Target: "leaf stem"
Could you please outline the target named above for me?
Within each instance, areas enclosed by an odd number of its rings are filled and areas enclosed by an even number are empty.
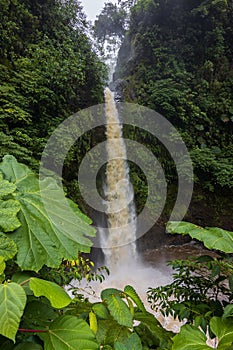
[[[20,286],[22,286],[30,282],[30,278],[20,283]]]
[[[19,328],[18,330],[19,332],[34,333],[45,333],[48,331],[46,330],[37,330],[23,329]]]

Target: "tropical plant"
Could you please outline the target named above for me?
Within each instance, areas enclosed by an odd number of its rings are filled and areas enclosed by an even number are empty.
[[[146,310],[141,300],[132,286],[126,286],[123,291],[115,289],[106,289],[101,292],[101,299],[95,303],[90,303],[82,294],[81,290],[70,286],[73,298],[60,286],[64,283],[68,284],[72,278],[80,279],[84,276],[87,280],[96,279],[102,281],[104,277],[100,269],[96,274],[92,272],[93,263],[79,254],[90,250],[91,241],[83,236],[84,231],[86,235],[93,236],[94,232],[90,225],[91,221],[81,213],[76,205],[68,200],[78,222],[69,220],[69,214],[63,210],[62,204],[56,199],[57,186],[54,179],[44,178],[45,186],[40,190],[38,177],[26,166],[17,162],[13,156],[5,156],[0,166],[0,227],[2,231],[0,235],[0,347],[9,350],[25,349],[46,350],[58,350],[113,349],[117,350],[148,349],[171,349],[173,333],[165,331],[155,317]],[[52,221],[42,202],[43,189],[53,202],[52,210],[56,210],[58,222]],[[135,321],[140,324],[135,325]]]
[[[153,309],[160,310],[163,315],[171,315],[181,321],[185,321],[187,324],[181,328],[180,333],[173,338],[173,350],[204,349],[211,349],[206,343],[207,337],[216,338],[217,348],[223,350],[232,348],[233,344],[233,322],[232,318],[233,312],[232,299],[233,301],[233,267],[232,258],[225,253],[233,253],[233,248],[232,243],[233,237],[233,233],[219,228],[203,228],[193,224],[185,222],[169,222],[166,229],[171,233],[188,234],[193,238],[200,240],[210,249],[218,249],[218,256],[207,255],[183,260],[176,260],[168,263],[175,271],[173,275],[173,282],[169,285],[156,288],[150,288],[148,291],[148,300],[152,305]]]

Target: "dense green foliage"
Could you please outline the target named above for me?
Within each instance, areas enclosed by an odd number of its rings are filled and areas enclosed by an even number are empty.
[[[79,254],[90,251],[91,241],[86,236],[94,236],[91,220],[81,213],[77,205],[69,199],[65,204],[57,196],[58,186],[53,178],[45,178],[40,189],[37,176],[27,165],[36,169],[46,140],[56,126],[72,113],[102,101],[102,90],[105,74],[104,66],[97,57],[86,34],[87,24],[78,0],[0,0],[0,21],[1,37],[0,60],[0,117],[1,157],[10,153],[15,156],[5,156],[0,164],[0,347],[6,350],[69,350],[101,349],[106,350],[168,350],[211,349],[206,343],[207,334],[218,339],[218,350],[229,350],[233,348],[233,296],[232,259],[221,253],[219,258],[204,257],[170,263],[176,271],[172,285],[149,290],[150,300],[163,308],[162,313],[175,315],[181,320],[188,319],[177,336],[164,329],[152,314],[148,312],[132,286],[126,286],[123,291],[111,288],[102,291],[100,302],[92,303],[82,296],[79,288],[71,288],[73,300],[61,286],[69,283],[72,278],[103,281],[102,268],[93,273],[93,262]],[[220,188],[228,191],[233,188],[232,169],[232,128],[233,116],[232,93],[232,1],[222,0],[213,1],[149,0],[129,1],[119,0],[123,10],[115,6],[107,6],[97,22],[99,37],[115,34],[121,37],[124,32],[125,14],[133,4],[129,29],[120,56],[117,75],[128,80],[124,94],[128,100],[138,102],[158,111],[168,118],[180,131],[189,148],[195,168],[196,181],[209,190]],[[233,254],[232,232],[217,228],[202,228],[194,224],[170,222],[166,229],[171,233],[188,234],[204,243],[207,248]],[[91,133],[82,137],[67,156],[64,173],[68,191],[77,201],[78,183],[74,178],[78,169],[77,163],[99,137],[95,130],[95,139]],[[174,167],[164,148],[157,144],[151,136],[127,126],[123,132],[146,144],[157,154],[168,172],[167,179],[172,183]],[[146,178],[132,165],[132,178],[136,188],[137,201],[144,203],[147,191]],[[100,24],[111,14],[111,18],[103,29]],[[52,206],[45,208],[43,198],[48,198]],[[54,221],[54,212],[58,220]]]
[[[24,0],[20,1],[0,0],[0,28],[1,32],[0,69],[1,86],[0,91],[0,113],[1,157],[8,153],[15,155],[18,159],[35,168],[47,137],[57,125],[69,115],[83,108],[99,103],[102,99],[102,93],[105,74],[105,68],[92,49],[92,45],[86,34],[87,30],[87,24],[79,1],[75,0],[63,1],[59,0],[33,1]]]
[[[73,227],[69,226],[69,217],[62,217],[59,202],[53,203],[53,209],[57,211],[57,222],[50,221],[50,213],[46,211],[42,203],[43,193],[38,191],[38,180],[36,176],[27,166],[20,164],[11,156],[6,156],[0,166],[1,174],[1,218],[0,227],[2,231],[0,239],[0,310],[1,314],[0,327],[0,347],[6,349],[37,349],[64,350],[68,349],[79,350],[104,348],[105,349],[151,349],[155,348],[170,349],[172,342],[171,338],[173,334],[163,329],[155,317],[146,310],[141,300],[132,286],[125,286],[124,291],[113,289],[102,290],[100,301],[92,304],[82,297],[77,289],[73,289],[73,299],[65,292],[63,288],[54,282],[57,276],[53,274],[54,270],[48,267],[58,268],[64,258],[66,268],[74,266],[73,262],[78,265],[86,265],[83,259],[77,258],[78,252],[88,251],[92,242],[83,237],[83,232],[92,236],[93,230],[90,226],[90,220],[80,213],[76,205],[69,200],[70,205],[75,212],[76,222]],[[56,198],[54,180],[46,179],[50,185],[45,191],[53,190],[52,196]],[[41,268],[43,263],[47,269],[47,275]],[[87,275],[90,269],[84,269],[82,275]],[[25,183],[30,185],[25,193],[24,189]],[[134,320],[140,321],[140,325],[134,326]],[[8,219],[11,213],[12,220]],[[142,332],[146,337],[141,336]]]
[[[68,279],[57,280],[56,269],[65,275],[65,271],[60,268],[59,254],[67,269],[76,265],[81,266],[81,274],[87,278],[90,270],[83,258],[74,255],[78,252],[86,250],[91,243],[85,240],[87,247],[83,246],[84,238],[82,232],[93,235],[89,220],[81,214],[74,203],[68,201],[76,215],[78,225],[77,229],[66,224],[61,227],[62,218],[59,201],[52,206],[58,212],[58,222],[50,222],[50,213],[46,211],[42,204],[43,192],[37,193],[37,177],[25,165],[17,163],[14,157],[6,156],[0,165],[1,173],[1,218],[0,225],[3,232],[0,236],[0,309],[1,314],[0,327],[0,348],[11,350],[23,349],[48,350],[66,349],[81,350],[89,349],[122,350],[142,350],[157,349],[161,350],[210,349],[206,344],[206,331],[212,337],[218,337],[218,350],[229,350],[233,343],[233,327],[232,320],[233,308],[231,304],[233,287],[232,272],[232,261],[225,258],[216,259],[208,256],[193,260],[175,261],[171,264],[176,271],[173,284],[148,291],[150,300],[154,303],[160,300],[159,305],[163,307],[162,313],[176,315],[182,320],[186,318],[189,324],[182,326],[180,333],[176,335],[164,329],[154,315],[148,312],[134,288],[128,284],[123,290],[111,288],[102,290],[99,302],[92,303],[83,297],[78,287],[70,287],[74,298],[70,297],[60,285],[69,282],[69,278],[78,276],[72,272],[67,274]],[[40,253],[35,245],[39,243],[50,250],[50,258],[43,253],[45,266],[39,270],[38,260]],[[226,244],[223,240],[229,238],[233,233],[222,230],[222,239],[218,249],[225,250]],[[51,230],[56,231],[59,246],[53,245],[49,246],[48,235],[53,235]],[[181,231],[198,230],[194,225],[185,222],[181,226]],[[29,232],[31,233],[30,241],[34,252],[32,256],[28,253],[26,240]],[[27,266],[27,255],[21,263],[18,255],[26,253],[31,259],[31,267]],[[71,243],[70,239],[75,229],[76,242]],[[201,241],[212,234],[207,230],[206,234],[200,237]],[[36,218],[34,227],[26,210],[30,211],[31,219]],[[25,182],[30,185],[27,192],[23,192]],[[44,179],[50,183],[54,192],[54,180]],[[69,245],[71,251],[67,252],[62,248]],[[78,249],[72,254],[72,245]],[[175,222],[169,225],[175,230]],[[180,226],[176,222],[176,232]],[[26,267],[28,271],[21,271]],[[20,234],[21,240],[16,237]],[[43,231],[43,237],[39,236]],[[34,193],[30,192],[33,187]],[[57,259],[51,263],[53,258]]]
[[[218,256],[205,255],[184,260],[177,260],[169,262],[175,272],[173,274],[173,282],[168,285],[155,288],[149,288],[148,292],[148,301],[152,304],[152,308],[158,310],[160,309],[163,315],[171,315],[186,323],[181,329],[180,333],[173,338],[173,350],[198,349],[211,349],[206,343],[208,337],[213,338],[217,337],[217,349],[231,349],[233,344],[233,307],[232,303],[233,297],[233,267],[232,258],[224,253],[227,252],[233,253],[233,246],[229,243],[229,239],[233,240],[233,232],[221,230],[221,237],[216,238],[215,233],[217,229],[213,228],[204,229],[195,225],[184,222],[179,223],[172,222],[168,224],[168,229],[174,233],[187,234],[190,232],[191,237],[194,237],[205,243],[211,240],[212,244],[211,249],[218,249]]]
[[[121,38],[124,36],[125,32],[125,27],[126,13],[123,9],[118,7],[117,5],[110,2],[106,2],[108,3],[105,3],[104,7],[100,14],[95,21],[94,27],[94,31],[96,36],[100,41],[104,41],[106,38],[106,36],[118,36]]]
[[[232,132],[233,128],[233,71],[232,67],[233,47],[233,30],[232,20],[233,4],[231,0],[208,1],[139,0],[132,9],[129,29],[119,53],[116,78],[124,78],[124,96],[127,101],[137,102],[157,111],[167,118],[180,132],[190,152],[195,170],[196,180],[202,187],[212,191],[220,189],[233,189],[233,166],[232,162],[233,150]],[[152,149],[164,164],[170,176],[171,174],[171,162],[165,160],[164,155],[159,152],[157,142],[150,139]],[[141,132],[141,142],[147,136]]]

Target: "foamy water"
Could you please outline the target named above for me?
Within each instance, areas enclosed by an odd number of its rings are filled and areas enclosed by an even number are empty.
[[[163,327],[174,332],[178,332],[182,323],[173,319],[172,317],[163,317],[160,312],[155,312],[151,310],[150,305],[147,301],[147,296],[146,292],[149,287],[156,287],[168,284],[172,282],[172,277],[170,268],[164,266],[164,268],[159,270],[153,267],[148,266],[140,262],[134,262],[130,265],[126,265],[122,264],[117,270],[115,268],[114,274],[110,274],[110,276],[106,276],[105,281],[101,283],[97,281],[88,282],[83,280],[81,282],[77,281],[72,281],[70,285],[67,289],[68,290],[71,286],[79,289],[81,294],[88,298],[92,302],[97,302],[101,300],[100,295],[102,290],[109,288],[114,288],[124,290],[125,285],[129,285],[133,286],[143,302],[147,310],[155,315]],[[68,294],[72,295],[71,290]]]
[[[137,259],[136,244],[135,245],[136,237],[135,212],[134,199],[134,193],[133,188],[130,182],[125,143],[122,134],[122,126],[120,122],[118,113],[114,99],[114,95],[107,87],[105,90],[105,103],[106,125],[107,147],[108,162],[106,168],[106,183],[104,187],[105,191],[107,208],[106,210],[108,226],[108,236],[102,235],[101,239],[106,264],[112,272],[119,268],[122,264],[130,264],[131,261]]]

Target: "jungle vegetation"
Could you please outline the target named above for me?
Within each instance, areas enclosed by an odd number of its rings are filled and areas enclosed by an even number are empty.
[[[11,154],[21,161],[36,169],[46,140],[56,126],[66,118],[79,110],[102,102],[106,75],[106,69],[99,59],[88,36],[88,24],[79,1],[73,0],[68,1],[56,0],[33,1],[25,0],[0,0],[0,23],[1,37],[0,60],[0,76],[1,80],[0,95],[0,122],[1,144],[0,156]]]
[[[209,224],[202,217],[204,213],[197,213],[198,202],[202,202],[201,207],[207,200],[209,210],[218,203],[211,215],[220,220],[230,212],[229,221],[233,211],[231,200],[225,201],[232,196],[233,180],[233,140],[232,136],[233,128],[233,67],[232,63],[233,51],[233,33],[232,18],[233,2],[225,0],[210,1],[154,0],[139,0],[131,9],[129,26],[119,53],[115,77],[123,88],[125,101],[137,103],[150,108],[160,113],[174,125],[180,133],[188,148],[193,162],[195,175],[195,190],[193,200],[193,210],[200,218],[200,224]],[[164,155],[164,151],[151,137],[140,130],[135,138],[148,146],[148,139],[152,150],[159,157],[160,161],[166,169],[171,183],[175,180],[172,164]],[[133,135],[133,130],[126,130],[125,134]],[[189,219],[194,219],[191,211]],[[218,211],[221,206],[225,207],[222,211]]]
[[[106,82],[106,69],[94,49],[88,35],[88,24],[79,2],[74,0],[0,0],[0,27],[1,31],[0,68],[1,85],[0,90],[0,308],[0,347],[5,350],[85,350],[89,349],[118,350],[163,350],[212,349],[206,343],[207,336],[217,340],[215,348],[222,350],[233,349],[232,264],[233,244],[232,231],[214,227],[202,227],[186,222],[167,224],[167,232],[187,235],[202,242],[210,250],[214,250],[217,257],[206,257],[170,262],[175,272],[173,284],[156,289],[151,286],[147,293],[153,309],[160,308],[165,315],[172,315],[188,322],[177,335],[164,329],[154,315],[146,310],[133,286],[128,285],[122,290],[110,288],[102,291],[99,302],[91,303],[76,289],[71,290],[72,299],[62,287],[73,278],[103,281],[105,268],[95,271],[88,257],[95,232],[88,217],[79,210],[82,205],[76,178],[79,163],[85,153],[96,141],[99,135],[87,134],[76,143],[67,158],[64,173],[68,198],[66,203],[72,210],[75,222],[57,196],[58,185],[53,177],[43,178],[43,192],[39,186],[38,169],[41,153],[49,136],[58,125],[71,114],[87,107],[103,102],[103,88]],[[208,192],[196,192],[208,206],[211,192],[218,198],[221,192],[228,201],[222,203],[218,200],[214,204],[223,208],[231,218],[232,199],[232,127],[233,123],[232,86],[232,39],[232,1],[139,0],[127,2],[132,5],[122,48],[120,52],[116,77],[123,80],[125,100],[142,104],[160,112],[177,127],[189,148],[195,168],[195,180],[199,190]],[[173,166],[162,148],[153,139],[139,131],[125,128],[124,133],[143,143],[149,142],[152,151],[158,154],[167,172],[167,179],[172,184],[174,180]],[[147,188],[143,175],[137,176],[136,168],[132,166],[131,173],[139,206],[145,199]],[[49,211],[44,209],[43,196],[55,200]],[[59,220],[56,224],[51,218],[54,207]],[[126,1],[118,1],[124,11],[129,11]]]

